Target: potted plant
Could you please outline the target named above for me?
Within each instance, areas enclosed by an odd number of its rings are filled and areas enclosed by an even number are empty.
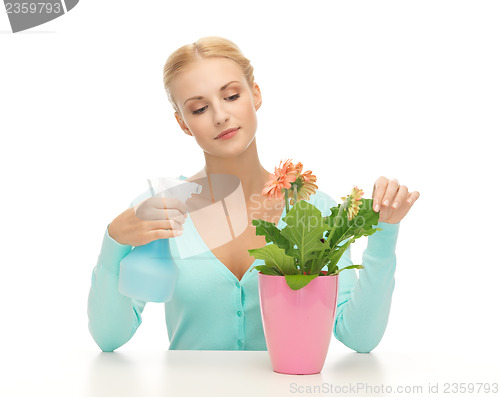
[[[347,197],[342,197],[343,202],[335,207],[330,208],[330,215],[324,217],[318,208],[306,201],[317,190],[316,178],[311,171],[302,172],[302,163],[295,165],[289,159],[277,166],[262,192],[264,196],[285,199],[286,213],[283,221],[288,225],[280,230],[274,223],[254,218],[251,223],[256,227],[256,235],[264,235],[268,244],[261,248],[248,250],[255,259],[263,259],[265,264],[252,268],[259,270],[259,297],[265,338],[274,371],[287,374],[316,374],[322,371],[330,343],[337,304],[338,276],[341,271],[354,268],[362,269],[363,265],[353,265],[339,269],[337,264],[348,247],[358,238],[371,235],[381,229],[372,227],[378,224],[379,214],[372,210],[372,199],[362,199],[363,191],[355,186]]]

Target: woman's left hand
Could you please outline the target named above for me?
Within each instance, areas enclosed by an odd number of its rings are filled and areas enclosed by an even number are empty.
[[[409,192],[407,187],[403,185],[400,185],[396,179],[390,180],[382,176],[375,182],[372,196],[373,198],[373,209],[375,212],[379,212],[379,222],[392,223],[399,223],[406,215],[420,195],[418,191]]]

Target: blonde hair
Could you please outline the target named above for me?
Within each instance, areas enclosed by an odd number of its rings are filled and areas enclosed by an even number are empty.
[[[246,81],[252,89],[254,81],[253,67],[235,43],[227,39],[216,36],[202,37],[194,43],[185,45],[179,48],[168,57],[163,69],[163,82],[169,101],[176,112],[180,113],[179,109],[176,103],[171,90],[173,81],[177,75],[185,69],[185,67],[204,58],[213,57],[223,57],[231,59],[240,65],[244,74]]]

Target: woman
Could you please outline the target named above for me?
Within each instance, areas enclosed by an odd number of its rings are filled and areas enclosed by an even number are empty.
[[[193,181],[215,174],[233,175],[239,179],[246,205],[248,227],[226,243],[176,263],[180,274],[172,300],[164,305],[171,349],[208,350],[267,350],[262,326],[258,293],[257,271],[249,272],[258,261],[248,255],[248,249],[266,245],[264,236],[256,236],[251,218],[265,219],[282,227],[284,201],[264,198],[261,193],[270,173],[260,163],[256,146],[257,112],[262,102],[260,88],[253,80],[253,68],[234,43],[220,37],[207,37],[180,48],[169,56],[164,68],[164,84],[177,121],[184,132],[194,138],[203,151],[206,165],[202,170],[186,180]],[[379,225],[383,230],[369,237],[359,281],[354,269],[341,272],[339,276],[339,293],[334,332],[335,337],[347,346],[359,352],[369,352],[379,343],[386,328],[394,286],[395,246],[400,222],[418,197],[418,192],[410,193],[395,180],[380,177],[374,184],[374,211],[380,211]],[[134,200],[129,208],[113,220],[106,230],[98,262],[94,269],[88,303],[89,329],[95,341],[103,351],[112,351],[127,342],[134,334],[140,324],[145,303],[121,295],[118,290],[119,263],[134,246],[143,245],[160,238],[169,238],[181,235],[202,246],[207,247],[197,233],[199,229],[187,215],[187,206],[171,202],[155,220],[140,219],[136,214],[137,204],[148,196],[147,192]],[[319,207],[325,217],[336,203],[325,193],[318,191],[307,201]],[[351,264],[349,248],[338,265],[340,269]]]

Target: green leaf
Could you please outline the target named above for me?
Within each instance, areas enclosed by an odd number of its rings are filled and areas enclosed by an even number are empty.
[[[264,236],[267,243],[272,243],[276,244],[280,248],[282,248],[286,250],[290,248],[290,245],[288,241],[285,237],[281,235],[281,231],[274,223],[265,221],[261,219],[253,219],[252,223],[256,228],[256,235],[260,235]]]
[[[285,275],[288,274],[296,274],[299,272],[295,265],[295,261],[293,257],[288,256],[283,249],[274,244],[270,244],[263,247],[255,249],[248,250],[250,255],[257,259],[264,259],[266,266],[271,268],[274,267],[278,268],[281,273]]]
[[[298,290],[304,287],[311,281],[315,278],[318,277],[318,274],[313,274],[311,275],[285,275],[285,278],[288,285],[292,290]]]
[[[341,258],[344,253],[348,248],[353,241],[354,243],[354,237],[351,237],[349,240],[339,247],[336,247],[336,249],[332,251],[328,254],[327,259],[329,261],[328,266],[328,270],[327,274],[331,274],[335,271],[334,268]]]
[[[364,266],[360,265],[352,265],[345,267],[341,269],[337,270],[333,273],[332,273],[333,275],[338,274],[342,271],[344,270],[351,269],[364,269]]]
[[[378,229],[373,229],[373,226],[378,224],[379,214],[372,209],[373,203],[373,199],[365,199],[361,199],[360,209],[356,217],[351,220],[348,219],[348,214],[346,210],[342,211],[335,226],[336,216],[340,208],[341,204],[336,207],[331,208],[332,214],[326,218],[326,222],[331,228],[328,234],[328,241],[331,249],[338,245],[343,241],[354,236],[355,239],[364,236],[368,236],[374,233]],[[333,235],[330,237],[330,232]]]
[[[303,200],[299,200],[292,208],[283,219],[287,225],[281,232],[284,237],[290,241],[292,247],[296,246],[297,251],[293,253],[287,252],[287,254],[294,256],[300,264],[306,264],[312,258],[316,257],[328,247],[320,241],[326,231],[330,230],[330,227],[325,223],[320,210],[313,205]]]
[[[259,265],[254,267],[249,271],[251,272],[256,269],[257,270],[266,275],[272,275],[283,276],[283,275],[277,267],[270,267],[266,265]]]

